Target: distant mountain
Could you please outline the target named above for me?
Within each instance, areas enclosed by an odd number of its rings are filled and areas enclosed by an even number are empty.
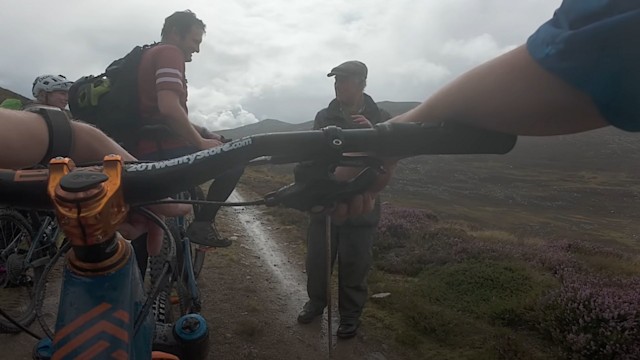
[[[255,123],[245,125],[237,128],[217,131],[215,132],[229,138],[235,139],[256,134],[284,132],[307,130],[312,128],[312,121],[299,124],[294,124],[274,119],[266,119]]]
[[[266,119],[259,122],[232,129],[217,131],[216,132],[228,138],[232,138],[234,139],[257,134],[266,133],[284,132],[310,130],[313,126],[313,120],[298,124],[293,124],[274,119]],[[410,110],[419,104],[418,102],[397,102],[383,101],[376,104],[381,108],[387,111],[393,116],[401,114]]]
[[[420,104],[419,102],[399,102],[383,101],[376,104],[391,114],[391,116],[396,116],[404,113],[412,109]]]

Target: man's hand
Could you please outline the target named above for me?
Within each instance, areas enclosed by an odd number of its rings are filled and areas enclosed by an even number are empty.
[[[223,144],[222,140],[222,136],[219,135],[210,131],[206,128],[192,123],[192,127],[197,131],[200,136],[200,141],[197,145],[199,150],[203,150],[219,146]]]
[[[200,143],[198,147],[201,150],[203,150],[223,145],[223,143],[219,140],[204,138],[203,138]]]
[[[118,230],[123,237],[130,240],[135,239],[144,233],[148,233],[147,242],[147,249],[150,256],[154,256],[159,254],[161,249],[164,235],[163,229],[143,215],[135,212],[131,212],[127,221],[120,226]],[[170,217],[182,216],[188,214],[192,209],[191,205],[183,204],[163,204],[159,205],[154,205],[146,207],[160,217],[164,221],[165,216]]]
[[[200,131],[199,132],[201,136],[205,139],[211,139],[215,140],[222,141],[222,136],[218,134],[212,132],[206,128],[202,127],[200,127]]]
[[[373,126],[372,124],[365,116],[361,115],[357,114],[359,115],[352,115],[351,117],[353,122],[364,127],[370,128]]]
[[[375,183],[363,194],[355,196],[348,201],[337,204],[336,208],[331,212],[332,220],[337,224],[344,223],[347,219],[369,213],[374,209],[377,194],[386,187],[390,180],[397,164],[398,159],[387,159],[383,161],[384,173],[379,175]],[[335,172],[336,179],[346,181],[354,178],[362,169],[349,167],[338,167]]]

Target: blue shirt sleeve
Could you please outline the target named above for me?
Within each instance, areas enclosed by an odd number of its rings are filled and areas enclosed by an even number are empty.
[[[640,131],[640,1],[634,0],[564,0],[554,14],[553,18],[541,26],[527,41],[527,48],[532,57],[544,68],[591,96],[596,105],[608,122],[615,126],[628,131]]]

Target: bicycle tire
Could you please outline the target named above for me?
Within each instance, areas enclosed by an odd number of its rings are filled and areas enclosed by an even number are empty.
[[[191,251],[194,276],[196,280],[198,279],[203,267],[206,254],[206,252],[203,248],[196,244],[191,243]],[[197,200],[206,200],[205,194],[201,187],[198,186],[193,188],[189,193],[192,199]],[[199,214],[202,209],[202,205],[193,205],[194,213],[194,218],[197,218]]]
[[[192,258],[194,274],[194,278],[197,280],[203,268],[204,264],[204,260],[206,255],[206,251],[201,247],[197,245],[192,245]]]
[[[157,297],[152,304],[152,310],[156,322],[163,323],[171,323],[174,318],[171,307],[171,294],[176,275],[175,270],[177,266],[175,258],[171,258],[171,238],[165,235],[163,239],[163,244],[159,255],[149,257],[149,276],[151,286],[156,286],[162,275],[164,266],[168,260],[171,264],[171,273],[169,281],[161,288]],[[180,235],[174,218],[167,218],[165,221],[174,238]]]
[[[187,269],[185,267],[183,244],[181,243],[177,246],[176,257],[176,269],[174,279],[174,286],[178,298],[179,310],[180,310],[179,315],[182,316],[192,311],[194,304],[189,288]],[[193,261],[191,265],[193,267]]]
[[[194,301],[189,290],[188,278],[184,262],[183,245],[183,240],[187,228],[201,207],[194,206],[194,213],[186,216],[180,221],[176,218],[167,218],[165,222],[175,240],[175,258],[168,259],[170,250],[169,237],[165,235],[160,255],[150,258],[149,267],[149,277],[152,285],[156,284],[160,277],[165,262],[169,260],[172,265],[171,277],[166,286],[162,289],[152,305],[152,311],[157,322],[168,323],[173,319],[186,314],[194,308]],[[195,244],[190,244],[191,266],[196,280],[203,267],[205,252]],[[201,188],[195,187],[189,191],[179,194],[175,199],[204,199],[204,193]],[[176,313],[173,308],[174,304],[179,305]],[[177,295],[177,301],[173,300]]]
[[[167,219],[167,225],[172,232],[174,239],[176,239],[176,251],[171,281],[169,290],[171,305],[178,304],[179,306],[176,318],[190,313],[194,306],[194,302],[189,289],[188,276],[185,261],[183,249],[184,243],[181,236],[186,231],[185,227],[180,226],[176,218]],[[177,301],[173,298],[174,290]],[[193,262],[189,265],[193,267]],[[186,226],[186,220],[184,224]]]
[[[47,264],[44,268],[42,275],[36,286],[35,295],[35,314],[39,324],[43,331],[49,338],[53,339],[57,317],[64,267],[66,263],[65,256],[71,247],[69,242],[64,242],[60,248]],[[61,257],[64,260],[60,261]]]
[[[0,307],[14,320],[23,326],[28,327],[35,319],[34,284],[42,274],[41,267],[36,268],[30,267],[25,268],[22,264],[23,257],[30,248],[34,233],[33,229],[26,218],[16,210],[10,209],[0,209],[0,249],[5,249],[10,245],[16,249],[0,257]],[[17,333],[22,330],[0,315],[0,333]]]

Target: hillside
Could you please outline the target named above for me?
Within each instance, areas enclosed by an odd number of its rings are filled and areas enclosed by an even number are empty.
[[[520,137],[514,150],[504,156],[488,155],[422,156],[403,160],[397,170],[392,184],[387,188],[385,198],[413,206],[430,208],[444,216],[482,223],[488,226],[543,236],[567,236],[572,238],[587,235],[592,239],[640,248],[640,225],[636,220],[640,215],[637,201],[640,197],[640,169],[631,165],[640,162],[640,145],[638,135],[610,127],[573,135],[546,137]],[[264,121],[229,131],[238,137],[261,133],[292,131],[311,127],[310,123],[294,125],[275,120]],[[409,110],[416,103],[402,103],[382,102],[380,106],[390,112],[398,113]],[[269,171],[290,174],[289,167],[271,167]]]
[[[216,132],[228,138],[239,138],[251,135],[265,133],[297,131],[311,130],[313,126],[313,121],[311,120],[303,123],[293,124],[273,119],[266,119],[259,122],[232,129],[217,131]],[[401,114],[420,104],[416,102],[397,102],[383,101],[377,103],[378,106],[388,112],[393,116]]]
[[[265,133],[286,132],[293,131],[308,130],[312,128],[312,121],[298,124],[293,124],[274,119],[267,119],[254,123],[246,125],[237,128],[218,131],[215,132],[229,138],[235,139],[252,135]]]
[[[377,105],[385,110],[391,114],[391,116],[396,116],[406,112],[420,104],[419,102],[400,102],[382,101],[377,103]]]
[[[27,103],[31,101],[30,99],[12,91],[4,88],[0,87],[0,103],[6,99],[8,98],[12,98],[21,100],[23,103]]]

